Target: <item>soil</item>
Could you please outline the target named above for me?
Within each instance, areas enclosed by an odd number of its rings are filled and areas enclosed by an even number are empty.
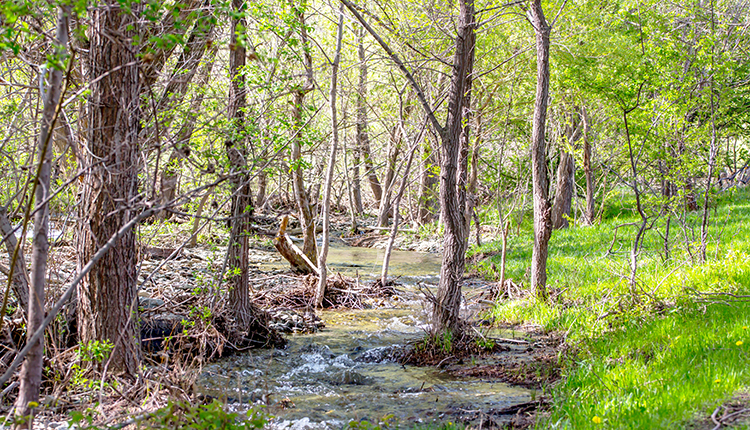
[[[710,415],[696,420],[689,428],[696,430],[711,430],[723,428],[746,427],[750,426],[750,392],[746,391],[739,391],[731,398],[714,409]]]

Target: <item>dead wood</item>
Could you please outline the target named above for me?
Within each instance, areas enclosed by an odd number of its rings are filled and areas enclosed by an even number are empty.
[[[282,221],[278,231],[273,241],[275,247],[279,252],[290,264],[294,272],[306,274],[310,273],[321,274],[315,265],[292,241],[286,232],[286,228],[288,224],[288,215],[285,215]]]

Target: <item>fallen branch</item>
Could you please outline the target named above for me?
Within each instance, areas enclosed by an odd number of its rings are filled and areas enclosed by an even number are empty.
[[[275,247],[279,252],[291,265],[294,271],[302,273],[315,273],[320,276],[320,271],[316,266],[292,241],[288,234],[286,234],[286,228],[288,224],[288,216],[284,216],[278,231],[273,241]]]

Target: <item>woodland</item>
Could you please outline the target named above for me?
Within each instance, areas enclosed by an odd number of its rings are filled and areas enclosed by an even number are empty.
[[[5,0],[0,3],[0,276],[3,293],[0,324],[0,427],[13,429],[234,428],[322,429],[327,428],[540,428],[714,429],[750,427],[750,82],[750,3],[743,0],[500,0],[279,0]]]

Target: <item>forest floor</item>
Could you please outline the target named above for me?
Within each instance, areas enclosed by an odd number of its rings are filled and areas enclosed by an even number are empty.
[[[739,428],[750,428],[750,405],[747,394],[750,384],[750,244],[750,191],[734,190],[721,194],[717,207],[712,209],[706,263],[698,262],[701,212],[672,215],[668,251],[665,255],[666,218],[657,220],[640,250],[636,286],[629,285],[629,251],[634,233],[629,223],[637,222],[628,194],[614,198],[618,203],[606,206],[601,223],[595,226],[577,226],[553,232],[548,263],[549,302],[537,302],[524,293],[532,247],[531,225],[521,224],[520,233],[509,238],[506,276],[522,287],[507,290],[490,314],[497,323],[530,326],[564,339],[563,347],[554,359],[561,378],[543,388],[549,399],[549,410],[536,416],[535,428],[718,429],[730,424]],[[475,270],[490,279],[496,278],[500,260],[501,243],[493,242],[472,250]]]

